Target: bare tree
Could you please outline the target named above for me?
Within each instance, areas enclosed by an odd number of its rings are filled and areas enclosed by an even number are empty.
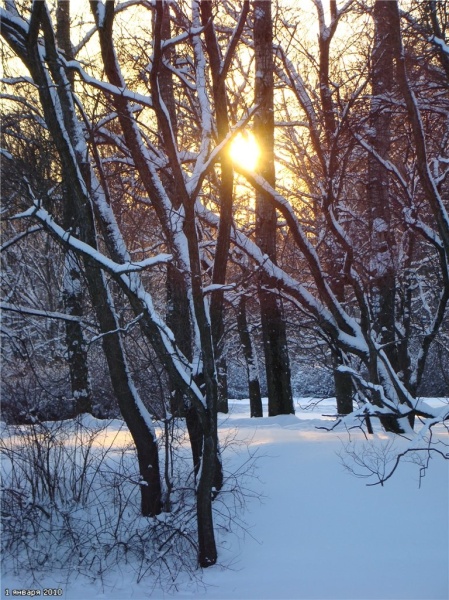
[[[311,41],[299,27],[287,27],[280,5],[274,41],[270,2],[255,1],[249,14],[247,1],[238,6],[194,0],[189,8],[183,3],[90,1],[94,25],[72,48],[57,43],[51,11],[45,2],[35,2],[20,15],[11,2],[0,13],[3,38],[24,66],[7,82],[10,103],[25,107],[28,93],[39,108],[36,116],[56,158],[53,176],[59,187],[41,186],[19,174],[20,208],[12,210],[11,221],[23,224],[24,232],[39,227],[76,261],[94,308],[114,393],[136,444],[141,477],[142,511],[157,515],[163,498],[156,440],[149,413],[131,375],[123,341],[128,329],[149,348],[169,384],[162,413],[167,424],[171,409],[185,414],[192,448],[192,487],[196,500],[199,564],[205,568],[217,561],[212,504],[224,481],[217,431],[217,412],[220,406],[220,373],[227,339],[226,302],[239,309],[227,317],[238,329],[247,367],[255,363],[248,322],[256,322],[246,295],[258,286],[271,415],[293,412],[285,308],[327,345],[336,375],[338,414],[355,411],[351,417],[369,423],[376,417],[387,427],[414,437],[414,421],[429,428],[446,417],[416,395],[430,350],[447,320],[448,284],[448,218],[444,193],[447,183],[447,97],[433,71],[423,74],[427,87],[411,77],[401,39],[403,31],[396,3],[388,2],[388,20],[378,2],[372,15],[359,9],[360,3],[331,1],[327,12],[321,0],[314,0],[318,41]],[[262,153],[256,172],[231,162],[227,153],[233,138],[251,122]],[[256,193],[256,208],[245,224],[232,188],[236,171]],[[121,12],[131,11],[142,25],[142,35],[120,36]],[[92,63],[78,54],[94,35],[99,41],[99,52]],[[261,413],[257,378],[249,367],[253,414]],[[388,282],[380,270],[372,271],[373,258],[387,258]],[[338,27],[355,19],[353,39]],[[391,57],[382,52],[384,39],[394,40]],[[420,38],[420,43],[435,51],[435,39]],[[64,315],[64,319],[82,324],[82,315]],[[353,40],[358,53],[346,61]],[[387,74],[397,75],[397,86],[390,86]],[[140,346],[127,338],[135,356]],[[60,34],[66,23],[60,13]]]
[[[86,345],[80,320],[66,322],[67,353],[73,396],[75,400],[75,413],[92,412],[92,394],[88,371]],[[65,312],[76,317],[82,318],[83,314],[82,299],[82,275],[76,255],[68,249],[65,254],[65,269],[63,281],[63,299]],[[57,24],[56,37],[59,48],[63,51],[67,60],[73,60],[73,51],[70,34],[70,1],[59,1],[57,5],[56,18]],[[77,224],[72,202],[63,202],[63,227],[68,231],[76,231]],[[73,84],[73,76],[69,74],[68,79]],[[65,189],[64,194],[69,193]]]
[[[255,103],[258,107],[254,120],[254,131],[261,153],[258,170],[262,177],[274,188],[275,185],[274,142],[274,81],[273,42],[271,8],[271,1],[254,1],[254,20],[253,31],[256,75],[255,80]],[[291,385],[291,379],[285,321],[283,317],[282,301],[273,287],[273,282],[263,274],[259,286],[259,293],[269,405],[269,416],[294,413]],[[263,189],[257,189],[256,194],[256,239],[261,251],[267,255],[275,265],[277,261],[276,254],[277,219],[275,206],[269,202]]]
[[[91,211],[92,173],[85,142],[75,111],[70,84],[61,65],[49,13],[45,3],[34,3],[29,25],[24,21],[18,22],[7,13],[2,11],[2,34],[26,66],[39,88],[40,100],[46,124],[53,137],[63,168],[67,193],[65,201],[71,203],[71,213],[76,216],[77,238],[95,251],[97,247],[94,217]],[[119,333],[119,327],[111,298],[103,273],[91,258],[84,255],[84,270],[92,300],[102,332],[110,335],[103,336],[103,347],[107,360],[114,390],[123,416],[129,427],[136,444],[142,481],[141,492],[143,515],[157,515],[161,508],[161,489],[156,438],[149,416],[146,412],[131,380]],[[44,35],[43,41],[48,62],[45,63],[38,34],[41,27]],[[29,192],[35,204],[32,213],[39,210],[41,203],[30,188]],[[64,238],[68,233],[60,236],[62,243]],[[51,93],[53,89],[57,90],[56,94]]]

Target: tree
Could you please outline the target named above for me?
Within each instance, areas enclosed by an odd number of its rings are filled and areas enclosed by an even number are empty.
[[[75,402],[75,413],[92,412],[92,395],[87,362],[87,352],[82,327],[79,319],[66,322],[67,353],[70,373],[72,392]],[[76,255],[68,249],[65,255],[65,266],[63,282],[63,300],[65,312],[69,315],[82,318],[83,314],[82,299],[82,275]],[[73,52],[70,35],[70,1],[58,1],[56,14],[57,26],[56,37],[58,45],[64,53],[67,60],[73,59]],[[63,203],[63,228],[68,231],[76,231],[77,225],[72,203],[67,201]],[[73,76],[69,75],[68,79],[73,86]],[[64,194],[70,193],[65,189]]]
[[[220,221],[217,237],[212,282],[217,288],[212,294],[210,308],[211,320],[214,343],[214,348],[217,358],[217,363],[219,382],[219,410],[227,413],[227,386],[224,331],[224,292],[222,287],[226,280],[226,273],[230,243],[230,233],[232,222],[233,196],[233,170],[231,157],[224,152],[220,159],[221,174],[219,187]],[[217,140],[219,144],[224,141],[230,130],[227,93],[225,82],[231,59],[243,29],[249,9],[249,0],[243,3],[242,11],[232,41],[223,60],[213,22],[212,3],[207,0],[202,0],[201,5],[201,17],[202,23],[205,28],[205,41],[210,63],[212,82],[212,90],[217,128]]]
[[[105,269],[124,292],[146,335],[172,378],[194,406],[197,420],[201,424],[202,444],[197,490],[199,561],[202,566],[214,564],[216,557],[211,505],[212,497],[221,488],[221,467],[216,429],[217,409],[217,381],[210,321],[204,305],[199,243],[195,216],[196,186],[205,176],[204,162],[210,147],[210,126],[203,130],[203,154],[199,156],[193,184],[186,186],[171,123],[161,91],[162,41],[161,35],[164,7],[161,2],[155,6],[154,53],[150,77],[151,103],[167,154],[165,172],[172,187],[168,189],[154,167],[154,161],[145,146],[148,139],[139,127],[129,98],[116,91],[125,87],[113,41],[114,2],[92,2],[91,6],[96,19],[104,67],[110,83],[104,88],[107,95],[112,91],[113,108],[122,132],[124,143],[159,220],[164,240],[172,252],[133,266],[111,207],[110,191],[97,152],[89,153],[76,112],[67,76],[68,65],[84,75],[80,65],[64,61],[55,44],[50,15],[45,3],[34,3],[30,25],[12,18],[6,11],[1,11],[4,37],[27,66],[40,86],[42,109],[62,162],[62,168],[77,215],[78,237],[70,236],[54,220],[30,191],[34,204],[28,215],[39,220],[55,238],[83,257],[85,274],[103,334],[104,348],[122,413],[134,437],[145,482],[152,473],[153,480],[142,486],[142,495],[156,495],[158,482],[157,451],[154,435],[149,429],[150,421],[131,383],[120,341],[119,327],[103,274]],[[166,263],[172,256],[186,288],[194,337],[192,362],[188,361],[177,346],[173,335],[156,312],[150,295],[144,288],[138,272],[154,264]],[[204,86],[202,49],[197,34],[193,38],[193,48],[197,62],[200,101],[203,123],[207,124],[209,110],[200,86]],[[110,258],[106,258],[98,249],[94,216],[88,209],[92,206]],[[199,6],[194,5],[193,24],[199,26]],[[47,56],[39,54],[41,28]],[[172,190],[180,201],[177,208],[169,201]],[[57,92],[55,97],[51,92],[54,81]],[[161,152],[152,146],[153,157]],[[154,454],[141,460],[148,450]],[[152,437],[143,439],[144,430]],[[151,510],[153,514],[158,510],[153,503]],[[85,110],[82,117],[89,122]]]
[[[271,1],[254,1],[254,22],[253,29],[256,77],[254,91],[256,104],[258,108],[254,118],[254,133],[260,148],[258,172],[271,186],[275,187],[274,144],[274,108],[273,104],[274,76],[271,6]],[[273,288],[273,282],[263,274],[259,286],[259,296],[269,403],[269,416],[294,413],[290,369],[285,322],[282,311],[282,302]],[[256,194],[256,241],[260,249],[276,265],[276,245],[277,227],[276,208],[269,202],[263,189],[257,189]]]
[[[397,420],[402,428],[411,434],[410,423],[415,415],[428,419],[433,411],[415,399],[403,384],[401,371],[395,369],[385,349],[378,339],[373,316],[377,314],[370,295],[370,282],[367,276],[367,256],[364,246],[365,239],[353,218],[357,211],[357,186],[350,188],[352,180],[350,166],[356,165],[354,173],[360,174],[360,149],[358,143],[371,152],[387,171],[392,172],[405,190],[409,186],[401,179],[400,170],[381,158],[356,132],[359,125],[356,108],[366,109],[366,99],[362,94],[368,83],[366,70],[357,73],[341,71],[330,79],[325,77],[327,65],[334,64],[324,57],[318,64],[318,80],[322,82],[318,106],[316,95],[299,74],[281,47],[277,46],[275,50],[280,62],[278,74],[297,100],[297,127],[308,127],[308,136],[304,145],[296,138],[295,156],[289,164],[293,165],[304,156],[304,173],[314,167],[313,177],[300,173],[306,183],[311,182],[314,188],[299,196],[314,199],[314,221],[325,225],[322,229],[315,228],[313,235],[298,218],[298,210],[294,203],[274,190],[266,180],[246,171],[246,178],[260,191],[264,191],[272,204],[283,216],[292,238],[302,256],[310,278],[305,288],[287,274],[285,267],[280,269],[239,233],[234,240],[249,253],[261,270],[275,278],[275,284],[290,301],[315,319],[323,335],[343,363],[338,368],[339,372],[351,377],[359,407],[355,414],[378,416],[384,423]],[[330,23],[326,24],[322,3],[316,0],[321,38],[326,43],[323,52],[329,51],[328,41],[352,3],[338,9],[336,3],[331,3]],[[332,247],[333,269],[343,280],[345,294],[340,294],[325,266],[329,257],[323,250]],[[440,299],[434,298],[435,316],[430,329],[439,321],[445,310],[445,268],[442,263],[443,293]],[[434,191],[429,206],[435,205],[434,213],[444,231],[445,210]],[[421,177],[429,189],[433,189],[428,168],[421,167]],[[295,40],[293,34],[288,41],[291,55]],[[407,231],[409,224],[401,214],[401,225]],[[409,108],[410,122],[419,122]],[[415,135],[415,149],[419,150],[419,135]],[[292,110],[290,102],[288,109],[291,121]],[[324,89],[327,83],[335,89]],[[427,157],[420,165],[428,164]],[[421,128],[421,139],[426,135]],[[397,28],[394,35],[398,38]]]
[[[24,108],[29,94],[36,106],[36,128],[47,137],[54,160],[53,185],[37,185],[11,152],[23,204],[12,203],[10,222],[22,224],[24,243],[33,227],[39,227],[73,258],[89,294],[115,394],[136,445],[141,477],[142,511],[153,516],[160,511],[164,494],[159,475],[158,449],[151,421],[160,411],[167,424],[172,410],[185,415],[192,448],[192,488],[196,501],[199,564],[205,568],[217,561],[212,502],[222,487],[223,473],[217,430],[221,365],[230,329],[238,330],[248,368],[255,363],[249,324],[256,321],[247,293],[258,288],[271,414],[293,413],[286,314],[300,331],[307,326],[327,349],[326,360],[334,365],[339,417],[357,407],[347,421],[379,419],[384,426],[415,438],[414,425],[424,435],[445,417],[417,396],[429,352],[444,327],[448,301],[446,184],[447,101],[441,81],[444,68],[435,54],[431,69],[416,61],[427,86],[409,74],[415,54],[401,43],[403,31],[396,3],[388,3],[388,20],[376,2],[374,13],[359,12],[360,3],[331,1],[327,12],[320,0],[315,0],[317,43],[281,15],[287,8],[278,6],[274,41],[270,2],[254,2],[251,22],[248,4],[212,3],[195,0],[189,9],[184,3],[91,1],[94,26],[64,51],[57,42],[52,13],[45,2],[35,2],[19,16],[12,3],[0,11],[3,39],[24,65],[6,84],[12,92],[7,101]],[[166,403],[150,414],[131,374],[124,339],[131,327],[134,334],[125,340],[135,357],[145,345],[168,382]],[[230,142],[251,123],[263,155],[255,172],[229,160]],[[255,211],[245,223],[239,198],[233,196],[234,172],[256,193]],[[122,12],[139,20],[140,30],[124,37],[120,34]],[[385,249],[388,259],[388,282],[373,267],[373,246],[378,257]],[[261,413],[257,379],[249,368],[253,415]],[[93,37],[100,45],[92,62],[81,52]],[[393,39],[393,59],[381,52],[384,38]],[[384,74],[394,71],[398,85],[385,88]],[[353,39],[339,26],[355,18]],[[436,54],[436,42],[420,35],[420,43]],[[61,316],[84,327],[82,314]],[[390,129],[390,135],[373,135],[373,127]],[[297,19],[303,7],[290,7]],[[227,304],[237,309],[224,318]],[[28,136],[43,149],[34,131]],[[67,23],[60,14],[60,33]],[[381,301],[389,310],[379,311]]]
[[[3,10],[2,15],[3,35],[27,67],[38,86],[41,105],[46,123],[59,153],[66,184],[67,195],[65,201],[71,203],[71,211],[76,217],[78,239],[96,252],[97,246],[94,217],[91,211],[90,197],[93,175],[90,164],[86,162],[88,153],[74,107],[70,84],[64,71],[60,66],[60,60],[48,9],[44,3],[37,2],[33,6],[29,27],[23,20],[18,22]],[[131,380],[118,329],[117,319],[103,273],[89,256],[84,255],[84,271],[102,333],[110,334],[103,337],[103,347],[107,360],[113,386],[121,411],[136,444],[141,477],[144,483],[141,487],[142,513],[146,515],[159,514],[161,506],[161,489],[156,439],[149,415],[145,415],[145,410]],[[37,34],[42,26],[48,63],[44,63]],[[33,215],[41,210],[47,215],[45,208],[39,209],[41,201],[36,199],[31,188],[29,192],[34,202]],[[58,95],[52,95],[53,81]],[[63,242],[64,235],[53,234]]]

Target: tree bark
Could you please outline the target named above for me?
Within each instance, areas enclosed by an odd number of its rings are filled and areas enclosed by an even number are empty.
[[[75,401],[74,414],[92,413],[92,396],[87,359],[87,351],[82,327],[79,321],[67,321],[65,326],[66,330],[67,357],[70,374],[72,395]],[[77,258],[72,251],[67,251],[65,258],[63,288],[62,298],[66,314],[78,317],[83,317],[82,292],[82,274],[79,267]],[[70,204],[66,199],[64,205]],[[67,231],[72,228],[64,226]]]
[[[391,208],[389,173],[371,153],[368,158],[368,203],[370,214],[371,267],[372,279],[372,291],[374,311],[374,326],[382,344],[386,345],[386,353],[393,365],[396,361],[395,336],[395,277],[394,254],[395,241],[391,221]],[[371,145],[380,157],[387,160],[389,156],[391,120],[391,112],[389,106],[385,104],[385,99],[393,93],[395,77],[393,55],[390,7],[392,3],[388,0],[376,0],[373,12],[375,28],[375,36],[372,57],[372,70],[371,74],[372,96],[370,113]]]
[[[246,296],[242,295],[239,300],[237,311],[237,324],[238,330],[246,365],[249,391],[250,409],[250,417],[263,417],[263,411],[260,386],[259,374],[257,360],[257,356],[248,326],[246,306]]]
[[[75,401],[74,414],[92,413],[92,396],[87,359],[87,353],[82,326],[78,321],[67,321],[66,327],[67,358],[70,374],[72,395]],[[82,276],[77,258],[69,249],[65,256],[62,298],[66,314],[79,317],[83,317],[82,292]],[[70,0],[58,0],[56,14],[57,23],[56,38],[58,46],[64,53],[67,60],[73,59],[73,51],[70,34]],[[66,231],[76,231],[76,216],[72,210],[72,203],[66,199],[63,203],[62,225]],[[65,185],[62,191],[65,197],[68,192]],[[73,86],[73,75],[67,77]]]
[[[371,279],[371,305],[373,309],[373,325],[379,341],[385,348],[385,352],[396,372],[398,368],[395,328],[396,280],[394,257],[395,242],[391,219],[390,178],[389,173],[373,154],[368,155],[368,203],[370,231],[371,261],[370,267]],[[370,112],[370,142],[373,149],[382,159],[388,160],[391,140],[390,132],[391,124],[391,111],[385,101],[394,91],[395,74],[394,63],[394,39],[392,29],[392,7],[394,3],[387,0],[376,0],[373,12],[375,30],[371,74],[372,96]],[[386,430],[398,433],[402,430],[395,417],[381,417],[381,422]],[[378,357],[373,353],[371,359],[374,363],[371,371],[377,370]]]
[[[253,33],[255,57],[255,103],[259,108],[254,119],[254,133],[260,149],[259,173],[274,187],[275,183],[274,144],[274,107],[273,103],[274,81],[273,43],[271,9],[271,1],[259,0],[254,2],[254,28]],[[280,298],[271,290],[270,281],[261,275],[259,285],[259,297],[268,393],[268,408],[270,416],[294,413],[290,369],[285,322]],[[276,264],[276,240],[277,222],[276,211],[269,199],[262,191],[256,191],[256,242],[263,252]]]
[[[353,397],[354,393],[351,375],[345,372],[338,371],[338,367],[343,364],[342,358],[339,354],[335,353],[333,354],[334,364],[334,380],[336,399],[338,415],[346,415],[352,413],[353,409]]]

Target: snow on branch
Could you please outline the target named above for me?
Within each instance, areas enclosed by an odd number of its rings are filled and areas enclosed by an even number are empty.
[[[429,41],[440,47],[440,48],[445,54],[449,55],[449,47],[444,41],[444,40],[436,36],[429,37]]]
[[[116,86],[107,82],[98,80],[87,73],[81,66],[79,62],[74,60],[66,61],[61,57],[60,57],[63,61],[66,68],[76,71],[84,82],[104,92],[136,102],[141,105],[153,108],[153,103],[150,97],[131,91],[129,88]]]
[[[80,323],[82,325],[88,330],[94,333],[96,332],[94,324],[89,322],[82,318],[64,313],[53,311],[41,310],[17,305],[4,302],[0,302],[0,309],[3,311],[18,313],[19,314],[39,317]]]
[[[31,217],[35,218],[43,224],[47,231],[62,243],[82,255],[93,260],[102,268],[112,274],[117,275],[134,272],[138,272],[148,268],[167,263],[172,260],[172,255],[163,253],[137,262],[128,262],[124,264],[119,264],[107,257],[99,251],[91,246],[75,237],[71,232],[65,230],[55,222],[52,216],[44,209],[37,204],[20,214],[15,215],[14,219],[28,218]]]
[[[195,26],[197,27],[192,27],[188,30],[179,35],[166,40],[161,40],[161,49],[164,50],[182,42],[195,36],[198,36],[205,30],[205,26]]]
[[[350,319],[352,331],[346,332],[340,329],[333,315],[323,303],[318,299],[303,285],[270,260],[268,256],[262,252],[258,246],[234,226],[231,230],[231,241],[254,262],[275,284],[281,290],[286,292],[298,301],[305,310],[319,322],[321,327],[340,343],[344,349],[359,356],[366,356],[368,352],[368,347],[360,331],[360,327],[355,320]],[[198,202],[196,206],[197,213],[200,219],[204,220],[213,227],[218,227],[218,217]]]
[[[133,319],[124,327],[118,327],[113,330],[103,332],[89,340],[88,345],[90,345],[108,335],[119,333],[126,333],[136,324],[140,321],[144,314],[143,312]]]

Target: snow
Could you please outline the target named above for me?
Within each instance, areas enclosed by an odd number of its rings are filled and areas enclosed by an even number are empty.
[[[155,256],[147,258],[141,261],[133,262],[129,261],[124,264],[119,264],[110,259],[96,249],[75,237],[68,231],[66,231],[55,222],[51,215],[36,202],[34,206],[16,216],[16,218],[24,218],[33,216],[48,227],[56,236],[70,247],[82,254],[91,258],[105,269],[118,275],[126,273],[137,272],[147,268],[170,262],[173,258],[171,254],[161,253]]]
[[[223,527],[218,532],[219,564],[198,573],[199,580],[180,577],[171,593],[158,589],[149,577],[136,584],[134,572],[125,566],[92,583],[80,575],[67,582],[65,576],[55,572],[33,582],[7,574],[3,576],[1,591],[23,588],[40,589],[50,587],[63,589],[63,597],[69,600],[106,598],[110,600],[140,599],[281,600],[291,599],[326,600],[440,600],[449,598],[449,518],[448,514],[449,478],[449,462],[436,457],[420,481],[417,465],[404,463],[384,486],[366,486],[367,480],[354,477],[343,467],[342,458],[350,465],[350,456],[344,449],[369,452],[362,432],[352,431],[350,439],[345,431],[325,432],[315,427],[332,423],[330,416],[335,413],[335,400],[296,399],[296,414],[258,419],[249,419],[249,400],[230,400],[230,413],[219,417],[220,439],[235,437],[238,444],[224,447],[223,458],[226,471],[235,471],[255,455],[255,474],[243,480],[246,502],[231,523],[231,533]],[[402,440],[378,431],[369,447],[386,456]],[[124,427],[117,419],[110,424],[111,435]],[[95,429],[100,423],[89,416],[82,423]],[[445,405],[443,400],[425,399],[425,403],[436,407]],[[223,499],[216,509],[223,514]],[[264,415],[268,411],[264,400]]]
[[[259,5],[255,10],[254,15],[255,20],[261,20],[265,18],[266,13],[264,9],[265,8],[263,5]]]
[[[437,37],[438,36],[432,36],[430,39],[430,41],[435,43],[435,44],[439,46],[444,53],[449,54],[449,47],[442,39]]]

